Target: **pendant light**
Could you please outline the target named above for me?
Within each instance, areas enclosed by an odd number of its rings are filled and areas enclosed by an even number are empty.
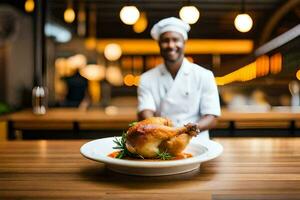
[[[105,58],[106,58],[110,61],[114,61],[118,60],[121,56],[122,54],[122,50],[119,44],[113,43],[111,43],[107,45],[106,46],[104,50],[104,54]]]
[[[25,11],[28,12],[33,12],[35,5],[34,0],[26,0],[25,4],[24,5]]]
[[[123,7],[120,12],[120,17],[123,23],[124,23],[128,25],[132,25],[136,23],[140,16],[140,13],[136,6],[131,6],[133,5],[129,6],[127,5]]]
[[[108,68],[106,70],[106,79],[111,85],[115,86],[119,86],[123,85],[123,76],[121,70],[119,66],[113,64],[109,64]],[[107,60],[111,62],[117,61],[121,56],[122,54],[122,50],[119,44],[115,43],[111,43],[107,45],[106,46],[104,50],[104,55]]]
[[[75,12],[73,8],[73,2],[70,0],[68,2],[67,8],[64,13],[64,18],[65,22],[70,23],[72,23],[75,19]]]
[[[184,21],[189,24],[195,24],[198,20],[200,16],[200,13],[196,7],[191,5],[190,0],[188,0],[187,4],[180,9],[179,14],[180,18]]]
[[[245,11],[245,4],[244,0],[242,0],[241,5],[242,6],[241,13],[237,15],[234,21],[235,28],[239,31],[244,33],[250,31],[253,25],[253,21],[250,15],[246,14]]]

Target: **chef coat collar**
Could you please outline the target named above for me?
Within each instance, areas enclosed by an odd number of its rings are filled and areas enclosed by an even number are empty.
[[[185,58],[184,58],[181,66],[178,72],[179,73],[181,73],[182,70],[183,74],[188,75],[190,71],[188,65],[190,64],[188,60]],[[163,75],[163,76],[167,74],[171,74],[170,73],[167,69],[165,65],[166,64],[162,64],[162,66],[160,70],[161,71],[161,75]]]

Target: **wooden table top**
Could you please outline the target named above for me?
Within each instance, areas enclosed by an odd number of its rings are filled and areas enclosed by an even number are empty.
[[[119,121],[124,121],[132,120],[132,121],[136,120],[136,110],[133,108],[119,108],[116,113],[111,113],[113,114],[106,113],[104,109],[96,109],[82,110],[75,108],[52,108],[47,110],[47,113],[44,115],[37,115],[33,114],[31,109],[24,110],[10,114],[2,117],[14,121],[67,121],[65,122],[79,121],[83,122],[90,121],[112,121],[110,120]]]
[[[0,142],[0,199],[105,199],[205,199],[214,199],[218,200],[233,199],[300,199],[300,138],[217,138],[216,140],[224,146],[224,152],[219,158],[201,164],[202,169],[179,175],[156,177],[144,177],[123,175],[107,170],[103,164],[88,160],[80,155],[79,149],[86,141],[81,140],[49,141],[10,141]]]

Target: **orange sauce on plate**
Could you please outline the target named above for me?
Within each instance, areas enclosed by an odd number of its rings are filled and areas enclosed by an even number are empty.
[[[193,155],[189,153],[180,153],[182,154],[178,155],[177,156],[170,159],[168,160],[179,160],[193,157]],[[157,159],[146,159],[138,158],[126,157],[122,159],[130,160],[134,160],[149,161],[163,161],[165,160]],[[115,151],[109,154],[108,153],[108,157],[115,158],[117,157],[120,151]]]

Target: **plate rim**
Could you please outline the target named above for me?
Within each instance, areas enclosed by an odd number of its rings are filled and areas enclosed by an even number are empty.
[[[188,165],[192,164],[205,162],[209,160],[211,160],[217,157],[222,154],[223,150],[223,146],[219,143],[212,140],[202,140],[204,141],[191,140],[190,144],[188,145],[199,145],[203,146],[209,150],[203,155],[196,156],[189,158],[179,160],[163,161],[145,161],[125,160],[108,157],[106,154],[105,156],[96,158],[92,156],[87,152],[87,148],[91,145],[95,143],[100,143],[106,140],[113,140],[116,138],[121,138],[119,137],[105,137],[107,138],[103,138],[94,140],[87,142],[81,146],[80,151],[81,154],[86,158],[94,161],[99,162],[110,165],[116,165],[120,166],[140,168],[140,167],[147,168],[155,168],[174,167]],[[212,152],[210,151],[212,147],[210,146],[214,146],[218,151],[216,152]]]

